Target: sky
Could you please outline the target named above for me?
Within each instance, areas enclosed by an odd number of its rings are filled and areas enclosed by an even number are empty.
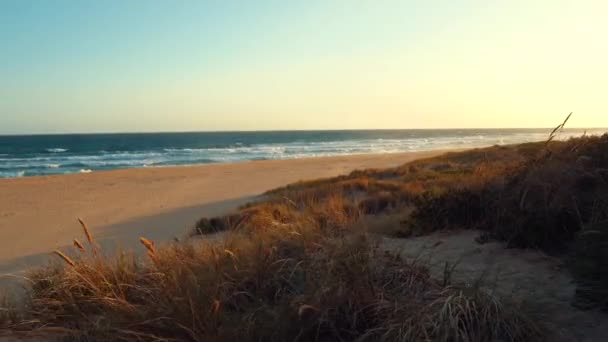
[[[571,127],[608,127],[608,1],[513,0],[509,1],[393,1],[387,0],[353,1],[185,1],[119,0],[89,1],[1,0],[0,5],[0,134],[102,132],[331,129],[554,127],[572,110]]]

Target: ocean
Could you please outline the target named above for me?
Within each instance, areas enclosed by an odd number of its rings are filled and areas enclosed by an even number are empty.
[[[0,178],[93,172],[113,169],[235,162],[253,160],[282,159],[372,153],[392,153],[457,148],[479,147],[545,140],[552,129],[443,129],[439,130],[388,130],[233,132],[150,133],[106,134],[87,134],[0,136]],[[603,134],[607,129],[567,129],[559,135],[561,139],[588,134]]]

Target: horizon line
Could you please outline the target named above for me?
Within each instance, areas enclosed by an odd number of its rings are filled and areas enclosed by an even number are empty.
[[[136,134],[176,134],[199,133],[263,133],[296,132],[344,132],[367,131],[396,131],[417,130],[421,131],[440,130],[527,130],[552,129],[556,127],[468,127],[463,127],[449,128],[446,127],[442,128],[383,128],[361,129],[304,129],[266,130],[223,130],[177,131],[118,131],[114,132],[110,131],[90,132],[54,132],[32,133],[0,133],[0,137],[21,136],[44,136],[67,135],[91,135]],[[608,127],[566,127],[562,130],[582,129],[595,130],[608,129]]]

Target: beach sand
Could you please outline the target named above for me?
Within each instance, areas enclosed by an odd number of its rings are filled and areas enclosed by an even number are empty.
[[[81,217],[87,222],[96,238],[105,246],[118,246],[126,248],[140,248],[137,244],[138,237],[143,236],[159,242],[182,236],[192,228],[195,221],[204,216],[220,215],[232,210],[268,190],[301,180],[335,176],[348,173],[355,169],[393,167],[415,159],[439,154],[442,151],[392,154],[362,155],[285,160],[259,161],[226,164],[117,170],[84,174],[5,179],[0,179],[0,275],[18,272],[28,267],[49,262],[49,251],[70,246],[74,238],[82,239],[82,233],[76,217]]]

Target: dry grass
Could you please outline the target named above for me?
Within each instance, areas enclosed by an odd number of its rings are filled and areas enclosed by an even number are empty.
[[[405,218],[399,235],[422,234],[441,229],[474,228],[488,231],[488,237],[504,240],[514,247],[540,248],[549,251],[564,251],[584,224],[602,220],[606,178],[608,136],[579,138],[565,142],[557,141],[478,149],[413,162],[393,169],[356,171],[349,175],[329,179],[297,183],[269,192],[264,202],[251,204],[232,216],[200,220],[197,233],[203,234],[229,229],[265,226],[260,222],[281,221],[284,217],[302,214],[322,225],[318,220],[330,220],[332,224],[344,226],[365,216],[402,214],[414,210],[410,218]]]
[[[347,176],[298,183],[268,192],[266,201],[248,206],[237,215],[238,230],[259,229],[261,222],[281,221],[284,217],[300,215],[322,226],[349,227],[358,222],[364,222],[376,230],[400,237],[425,234],[439,230],[462,229],[478,229],[486,232],[478,238],[480,242],[494,239],[506,242],[509,247],[539,249],[557,256],[569,256],[573,254],[571,265],[580,285],[579,297],[608,308],[603,294],[608,294],[608,277],[603,276],[605,268],[596,256],[608,254],[608,242],[597,243],[593,239],[608,241],[608,135],[576,138],[566,141],[554,141],[555,135],[564,124],[560,124],[546,142],[532,143],[476,149],[413,162],[393,169],[356,171]],[[208,224],[199,226],[199,233],[203,233],[232,228],[231,224],[216,225]],[[377,222],[391,216],[391,227],[381,227]]]
[[[543,331],[513,303],[504,303],[480,289],[446,285],[431,278],[424,267],[403,260],[397,255],[379,251],[364,234],[346,233],[340,228],[328,235],[328,226],[303,221],[297,216],[276,225],[271,225],[259,230],[234,233],[223,244],[203,245],[199,242],[181,243],[159,248],[145,238],[140,241],[154,256],[154,262],[142,262],[127,253],[109,259],[98,253],[84,254],[71,265],[37,270],[29,276],[32,282],[26,307],[18,317],[6,318],[5,326],[14,333],[41,334],[46,337],[61,336],[84,340],[235,341],[273,341],[310,340],[411,341],[429,340],[438,341],[526,341],[542,339]],[[327,208],[341,207],[341,202],[328,202]]]

